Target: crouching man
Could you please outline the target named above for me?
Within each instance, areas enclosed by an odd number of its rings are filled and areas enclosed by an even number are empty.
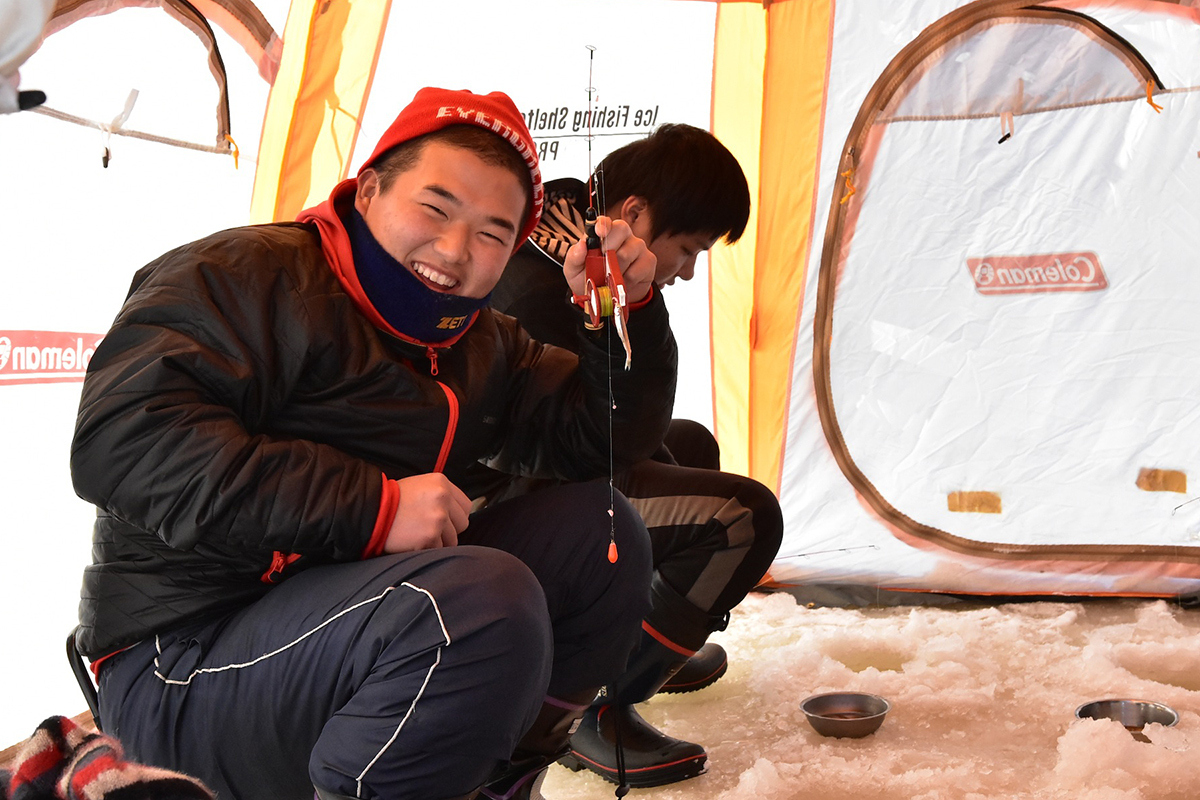
[[[92,564],[85,570],[77,643],[97,672],[102,723],[134,759],[198,776],[224,798],[357,798],[386,800],[536,796],[546,765],[565,753],[569,731],[601,687],[621,674],[650,606],[651,550],[638,514],[599,477],[646,457],[661,442],[673,400],[676,350],[654,282],[655,258],[627,224],[602,218],[596,227],[617,254],[634,308],[628,325],[636,354],[631,372],[598,334],[579,329],[578,354],[534,342],[514,320],[487,309],[489,293],[540,217],[543,193],[534,147],[520,114],[507,96],[427,88],[402,110],[359,172],[296,222],[227,230],[178,248],[139,271],[113,326],[95,354],[85,381],[70,460],[76,491],[97,507]],[[459,477],[481,458],[510,472],[577,482],[473,513]],[[563,261],[565,280],[583,292],[583,245]]]
[[[639,714],[636,706],[659,692],[691,692],[719,680],[727,665],[726,653],[716,642],[706,642],[711,632],[725,627],[731,611],[764,575],[780,546],[784,525],[778,500],[766,486],[749,478],[719,471],[719,449],[712,435],[697,423],[676,419],[667,436],[667,448],[615,475],[615,483],[649,527],[653,558],[652,604],[633,656],[619,680],[606,686],[582,721],[565,764],[618,782],[623,762],[630,786],[649,787],[685,780],[706,771],[707,752],[701,744],[678,739],[654,727]],[[722,239],[731,244],[741,236],[749,218],[750,198],[746,177],[733,154],[708,131],[684,124],[669,124],[607,155],[587,184],[570,177],[547,183],[546,211],[527,244],[514,255],[492,295],[492,307],[514,317],[538,340],[574,349],[581,313],[572,301],[572,289],[563,279],[563,269],[584,234],[588,206],[628,224],[656,257],[656,291],[693,277],[697,256]],[[497,476],[488,496],[497,499],[516,496],[550,485],[552,481]]]

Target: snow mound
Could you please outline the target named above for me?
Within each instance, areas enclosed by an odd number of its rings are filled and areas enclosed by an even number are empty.
[[[801,607],[790,594],[751,594],[735,612],[729,629],[712,637],[730,651],[730,673],[716,685],[695,694],[658,696],[641,708],[643,716],[674,736],[704,744],[709,753],[709,773],[678,785],[632,791],[630,797],[660,800],[796,800],[1194,800],[1200,790],[1200,759],[1191,747],[1200,736],[1200,615],[1162,601],[1120,600],[844,609]],[[853,740],[826,739],[813,732],[799,706],[808,694],[843,690],[867,691],[887,698],[893,706],[880,731],[868,738]],[[1085,702],[1110,698],[1133,698],[1165,703],[1181,714],[1177,727],[1147,726],[1144,742],[1135,740],[1117,721],[1075,719],[1074,710]],[[612,797],[615,787],[592,775],[554,767],[543,789],[548,800]]]

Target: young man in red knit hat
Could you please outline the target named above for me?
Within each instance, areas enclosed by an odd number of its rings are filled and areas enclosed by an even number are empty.
[[[596,225],[625,272],[634,358],[630,372],[600,334],[579,330],[578,354],[534,342],[513,320],[487,309],[488,294],[541,215],[542,187],[532,140],[507,95],[423,89],[400,114],[359,172],[297,222],[227,230],[169,252],[140,271],[85,380],[70,459],[76,491],[98,507],[92,565],[85,570],[77,643],[98,674],[102,729],[122,741],[130,758],[197,776],[224,798],[405,798],[537,797],[546,766],[565,752],[568,734],[599,689],[622,671],[649,605],[650,556],[646,530],[628,503],[599,478],[646,457],[661,442],[673,396],[676,350],[654,282],[655,258],[627,224],[603,218]],[[480,458],[504,471],[576,482],[474,513],[459,483]],[[564,278],[582,294],[585,253],[581,244],[564,261]]]
[[[599,695],[572,737],[568,767],[591,770],[614,782],[620,779],[617,739],[619,726],[623,761],[630,786],[648,787],[684,780],[705,771],[707,754],[702,745],[674,738],[643,719],[635,707],[659,691],[690,692],[715,682],[727,669],[724,649],[706,640],[712,631],[726,627],[730,612],[765,574],[781,543],[783,523],[778,500],[765,486],[747,477],[720,472],[716,439],[697,422],[673,421],[664,450],[616,475],[614,482],[649,526],[653,558],[652,605],[628,668]],[[737,242],[747,223],[751,203],[746,178],[735,157],[710,132],[685,124],[666,124],[647,137],[621,147],[603,159],[592,182],[596,200],[582,181],[566,178],[546,183],[546,210],[528,242],[514,256],[492,295],[492,307],[514,317],[538,340],[575,350],[579,313],[570,302],[571,290],[562,278],[563,265],[584,234],[584,216],[590,203],[614,219],[625,220],[656,256],[656,288],[692,278],[697,256],[718,241]],[[487,493],[493,499],[511,498],[554,481],[495,475],[499,488]]]

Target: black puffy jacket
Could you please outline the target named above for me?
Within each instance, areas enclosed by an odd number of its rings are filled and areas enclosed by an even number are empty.
[[[439,469],[471,496],[465,469],[481,458],[502,471],[579,480],[607,474],[610,468],[608,383],[611,370],[614,397],[612,454],[617,469],[651,453],[662,439],[673,400],[677,358],[664,304],[656,297],[629,320],[635,354],[633,370],[625,373],[620,345],[609,356],[603,335],[581,334],[581,356],[532,341],[512,318],[485,309],[454,345],[437,350],[406,343],[376,329],[360,314],[324,259],[315,226],[293,223],[232,229],[169,252],[137,273],[126,301],[88,368],[71,453],[72,478],[78,495],[98,506],[91,565],[84,571],[78,644],[93,659],[199,615],[231,610],[261,597],[273,583],[306,566],[361,558],[379,514],[383,477],[398,479]]]

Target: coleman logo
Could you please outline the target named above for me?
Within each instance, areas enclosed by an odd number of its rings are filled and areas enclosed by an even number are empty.
[[[95,350],[103,337],[97,334],[37,331],[0,331],[0,385],[82,381]]]
[[[967,259],[967,266],[978,292],[985,295],[1004,294],[1097,291],[1108,288],[1107,280],[1097,255],[1091,252],[1072,252],[1056,254],[1024,256],[997,256]]]

